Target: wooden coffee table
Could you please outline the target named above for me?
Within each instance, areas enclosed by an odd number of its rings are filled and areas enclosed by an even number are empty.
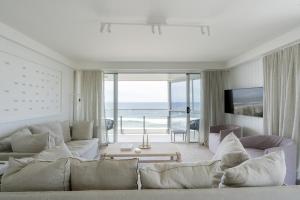
[[[141,153],[135,153],[134,148],[138,147],[140,145],[138,144],[133,143],[133,149],[129,151],[121,151],[120,148],[122,144],[121,143],[118,143],[114,144],[109,144],[108,146],[101,150],[101,159],[105,159],[126,158],[138,158],[140,163],[146,163],[167,162],[181,162],[181,155],[176,146],[176,144],[168,143],[151,143],[151,148],[149,149],[143,149],[142,148]]]

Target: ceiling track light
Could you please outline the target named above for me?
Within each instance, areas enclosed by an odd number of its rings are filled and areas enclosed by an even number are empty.
[[[121,23],[113,22],[102,22],[100,25],[100,33],[105,33],[103,32],[111,33],[111,26],[113,25],[134,26],[150,26],[152,34],[155,35],[158,33],[158,35],[162,35],[162,26],[167,27],[189,28],[195,28],[200,29],[201,35],[211,36],[210,26],[208,25],[200,25],[182,24],[175,24],[157,23],[153,24],[145,23],[127,23],[119,22]]]

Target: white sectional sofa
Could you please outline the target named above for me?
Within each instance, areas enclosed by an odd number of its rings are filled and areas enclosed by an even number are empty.
[[[71,133],[72,127],[68,126],[69,135],[70,135],[69,139],[66,141],[64,141],[66,145],[74,156],[79,157],[86,159],[94,159],[98,157],[99,146],[99,142],[98,138],[84,139],[80,140],[76,140],[72,139]],[[13,152],[11,148],[9,150],[1,151],[0,152],[0,160],[2,161],[6,161],[11,157],[18,158],[27,157],[31,157],[38,153],[18,152]],[[56,122],[48,122],[50,123],[34,125],[36,126],[51,125],[51,123],[58,123]],[[67,122],[60,122],[62,124]],[[0,141],[0,146],[1,144],[1,139]],[[9,137],[5,137],[8,138],[11,136],[7,136]],[[3,139],[2,137],[2,141],[6,138]],[[30,129],[30,125],[28,128]],[[65,128],[64,131],[66,131]]]
[[[11,200],[83,200],[81,199],[89,200],[156,200],[160,199],[167,200],[180,200],[184,199],[189,200],[256,200],[299,200],[300,196],[300,186],[284,186],[280,187],[260,187],[238,188],[209,189],[178,189],[174,190],[170,189],[142,190],[101,190],[79,191],[63,191],[41,192],[0,192],[0,199]]]

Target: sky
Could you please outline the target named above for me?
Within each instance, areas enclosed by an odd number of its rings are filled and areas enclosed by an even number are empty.
[[[168,102],[168,85],[167,81],[119,81],[118,86],[119,93],[118,94],[119,102]],[[112,81],[106,81],[105,91],[105,95],[106,101],[112,102],[113,96],[113,90]]]
[[[120,103],[129,102],[168,102],[168,81],[118,81],[118,99]],[[186,81],[176,82],[172,84],[172,102],[186,102]],[[112,81],[106,81],[105,90],[105,96],[106,102],[113,102],[113,86]],[[198,92],[194,92],[196,93],[195,99],[199,98],[197,94],[199,94]],[[193,89],[199,89],[198,82],[196,82],[197,87]]]

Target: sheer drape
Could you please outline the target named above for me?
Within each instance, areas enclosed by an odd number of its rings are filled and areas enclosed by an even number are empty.
[[[300,131],[299,127],[300,125],[300,44],[284,49],[267,56],[263,57],[264,83],[264,129],[267,134],[277,135],[292,138],[298,145],[298,153],[299,151],[300,143],[299,139]],[[300,172],[298,167],[298,179],[300,176]]]
[[[75,74],[75,106],[74,120],[77,121],[85,120],[86,121],[94,121],[95,137],[99,138],[99,143],[106,143],[106,136],[104,104],[104,76],[103,72],[99,71],[76,71]]]
[[[201,73],[201,101],[200,99],[201,105],[201,123],[200,128],[202,136],[200,136],[200,143],[203,143],[204,145],[208,145],[209,126],[216,125],[220,125],[224,123],[224,92],[227,72],[223,71],[205,71]]]

